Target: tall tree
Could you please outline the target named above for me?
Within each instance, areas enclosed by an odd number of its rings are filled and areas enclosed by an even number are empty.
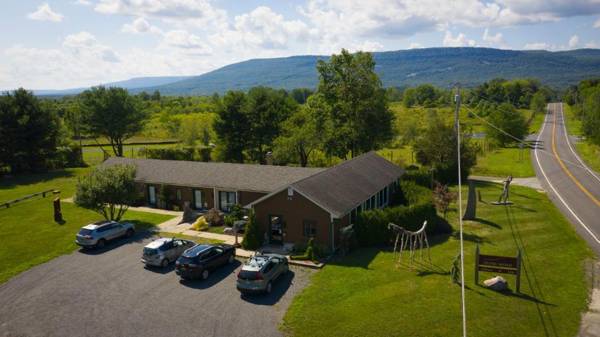
[[[382,87],[381,82],[374,70],[375,64],[371,53],[359,52],[352,54],[343,48],[340,55],[333,55],[328,62],[322,60],[318,62],[317,67],[320,78],[318,89],[330,106],[330,117],[333,128],[331,136],[326,145],[326,152],[344,158],[349,154],[353,156],[381,147],[393,138],[393,128],[394,114],[389,110],[385,91]]]
[[[528,129],[527,122],[524,116],[510,103],[503,103],[496,107],[490,114],[487,119],[491,125],[486,125],[486,136],[499,145],[502,146],[512,143],[516,141],[513,137],[522,140],[527,135]],[[506,133],[510,134],[511,136],[507,135]],[[497,129],[503,130],[503,132]]]
[[[6,93],[0,97],[0,138],[2,142],[0,146],[0,165],[9,166],[12,173],[18,173],[32,171],[42,171],[48,168],[49,160],[55,156],[59,135],[59,120],[55,113],[50,109],[42,107],[39,100],[30,92],[21,88],[11,93]]]
[[[329,115],[328,107],[321,95],[317,94],[309,97],[306,103],[290,116],[282,125],[282,135],[277,138],[274,143],[274,156],[279,161],[291,161],[299,163],[303,167],[307,167],[310,155],[315,150],[322,146],[324,140],[329,131],[327,116]]]
[[[129,95],[126,89],[113,87],[107,88],[100,86],[84,91],[81,95],[82,110],[86,127],[93,136],[103,136],[108,139],[115,155],[121,157],[123,156],[123,144],[126,139],[131,137],[142,130],[144,122],[147,116],[143,109],[141,108],[137,97]]]
[[[128,165],[115,165],[117,166],[95,168],[91,173],[79,179],[76,190],[74,201],[79,206],[90,209],[99,213],[107,220],[112,220],[119,221],[126,211],[130,203],[135,200],[136,196],[135,182],[134,182],[136,171],[134,166]]]
[[[230,91],[225,94],[222,100],[218,105],[217,112],[217,117],[214,122],[214,129],[219,139],[219,147],[222,149],[223,161],[234,162],[244,163],[244,151],[247,146],[248,138],[250,133],[248,117],[245,111],[247,98],[245,93],[241,91]]]
[[[248,91],[248,99],[246,107],[246,113],[250,130],[248,138],[248,153],[253,161],[258,162],[262,164],[266,164],[266,153],[272,148],[273,142],[281,133],[281,124],[285,120],[294,112],[297,107],[296,102],[283,90],[276,90],[264,87],[254,87]]]

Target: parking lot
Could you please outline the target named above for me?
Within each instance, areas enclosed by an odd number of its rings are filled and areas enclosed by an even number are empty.
[[[238,261],[212,273],[207,281],[181,281],[174,271],[172,265],[165,270],[145,268],[140,261],[142,247],[152,240],[140,234],[130,240],[123,240],[112,243],[100,251],[78,251],[33,268],[23,273],[0,286],[0,336],[271,336],[281,336],[278,326],[292,298],[307,284],[311,270],[292,267],[289,273],[275,283],[271,295],[242,297],[235,288],[236,275],[241,265]]]

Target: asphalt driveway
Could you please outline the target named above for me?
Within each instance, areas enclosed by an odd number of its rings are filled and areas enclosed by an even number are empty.
[[[114,243],[102,251],[85,252],[79,251],[58,258],[23,273],[0,286],[0,336],[281,336],[278,326],[291,300],[307,283],[311,271],[292,267],[291,272],[275,284],[271,296],[241,297],[235,286],[236,274],[242,264],[238,262],[214,272],[206,281],[180,281],[172,266],[165,270],[144,268],[139,260],[143,245],[151,240],[138,234],[133,240]]]

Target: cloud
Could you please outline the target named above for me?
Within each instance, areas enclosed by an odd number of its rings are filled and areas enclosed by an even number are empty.
[[[595,41],[589,41],[589,42],[585,44],[585,48],[591,48],[596,49],[600,48],[600,44]]]
[[[55,12],[51,9],[48,3],[43,3],[38,7],[36,11],[28,14],[27,17],[32,20],[42,21],[61,22],[63,18],[62,14]]]
[[[596,20],[593,25],[594,28],[600,28],[600,18]]]
[[[73,3],[77,5],[90,6],[92,4],[90,0],[75,0]]]
[[[195,54],[211,54],[211,48],[199,37],[184,30],[172,30],[164,34],[164,38],[163,43],[169,46],[173,47],[186,49],[190,50],[194,50]]]
[[[415,49],[424,48],[424,47],[421,43],[415,42],[411,42],[408,48],[409,49]]]
[[[502,33],[497,33],[493,35],[490,34],[488,28],[486,28],[483,33],[482,40],[489,46],[499,48],[508,48],[508,46],[505,41],[503,37]]]
[[[579,37],[577,35],[573,35],[569,40],[568,43],[568,47],[572,49],[573,49],[577,47],[579,43]]]
[[[556,46],[543,42],[534,42],[532,43],[528,43],[524,45],[523,49],[526,50],[555,50],[556,48]]]
[[[137,34],[148,33],[162,34],[162,30],[157,27],[151,25],[145,18],[139,17],[134,20],[130,23],[123,25],[121,29],[122,32]]]
[[[467,38],[465,34],[461,33],[457,34],[455,38],[450,31],[446,31],[444,37],[443,42],[443,46],[448,47],[472,47],[476,45],[475,41]]]

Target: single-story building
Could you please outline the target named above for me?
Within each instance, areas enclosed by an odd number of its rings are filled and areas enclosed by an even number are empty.
[[[136,167],[136,178],[141,200],[150,206],[159,207],[175,205],[181,209],[186,202],[196,209],[208,209],[215,208],[226,212],[236,203],[254,211],[256,221],[270,244],[294,243],[303,245],[312,237],[317,244],[334,250],[339,242],[339,229],[353,223],[360,211],[388,206],[391,192],[398,186],[398,180],[405,171],[372,151],[329,168],[310,168],[264,165],[120,158],[109,158],[103,165],[131,164]]]

